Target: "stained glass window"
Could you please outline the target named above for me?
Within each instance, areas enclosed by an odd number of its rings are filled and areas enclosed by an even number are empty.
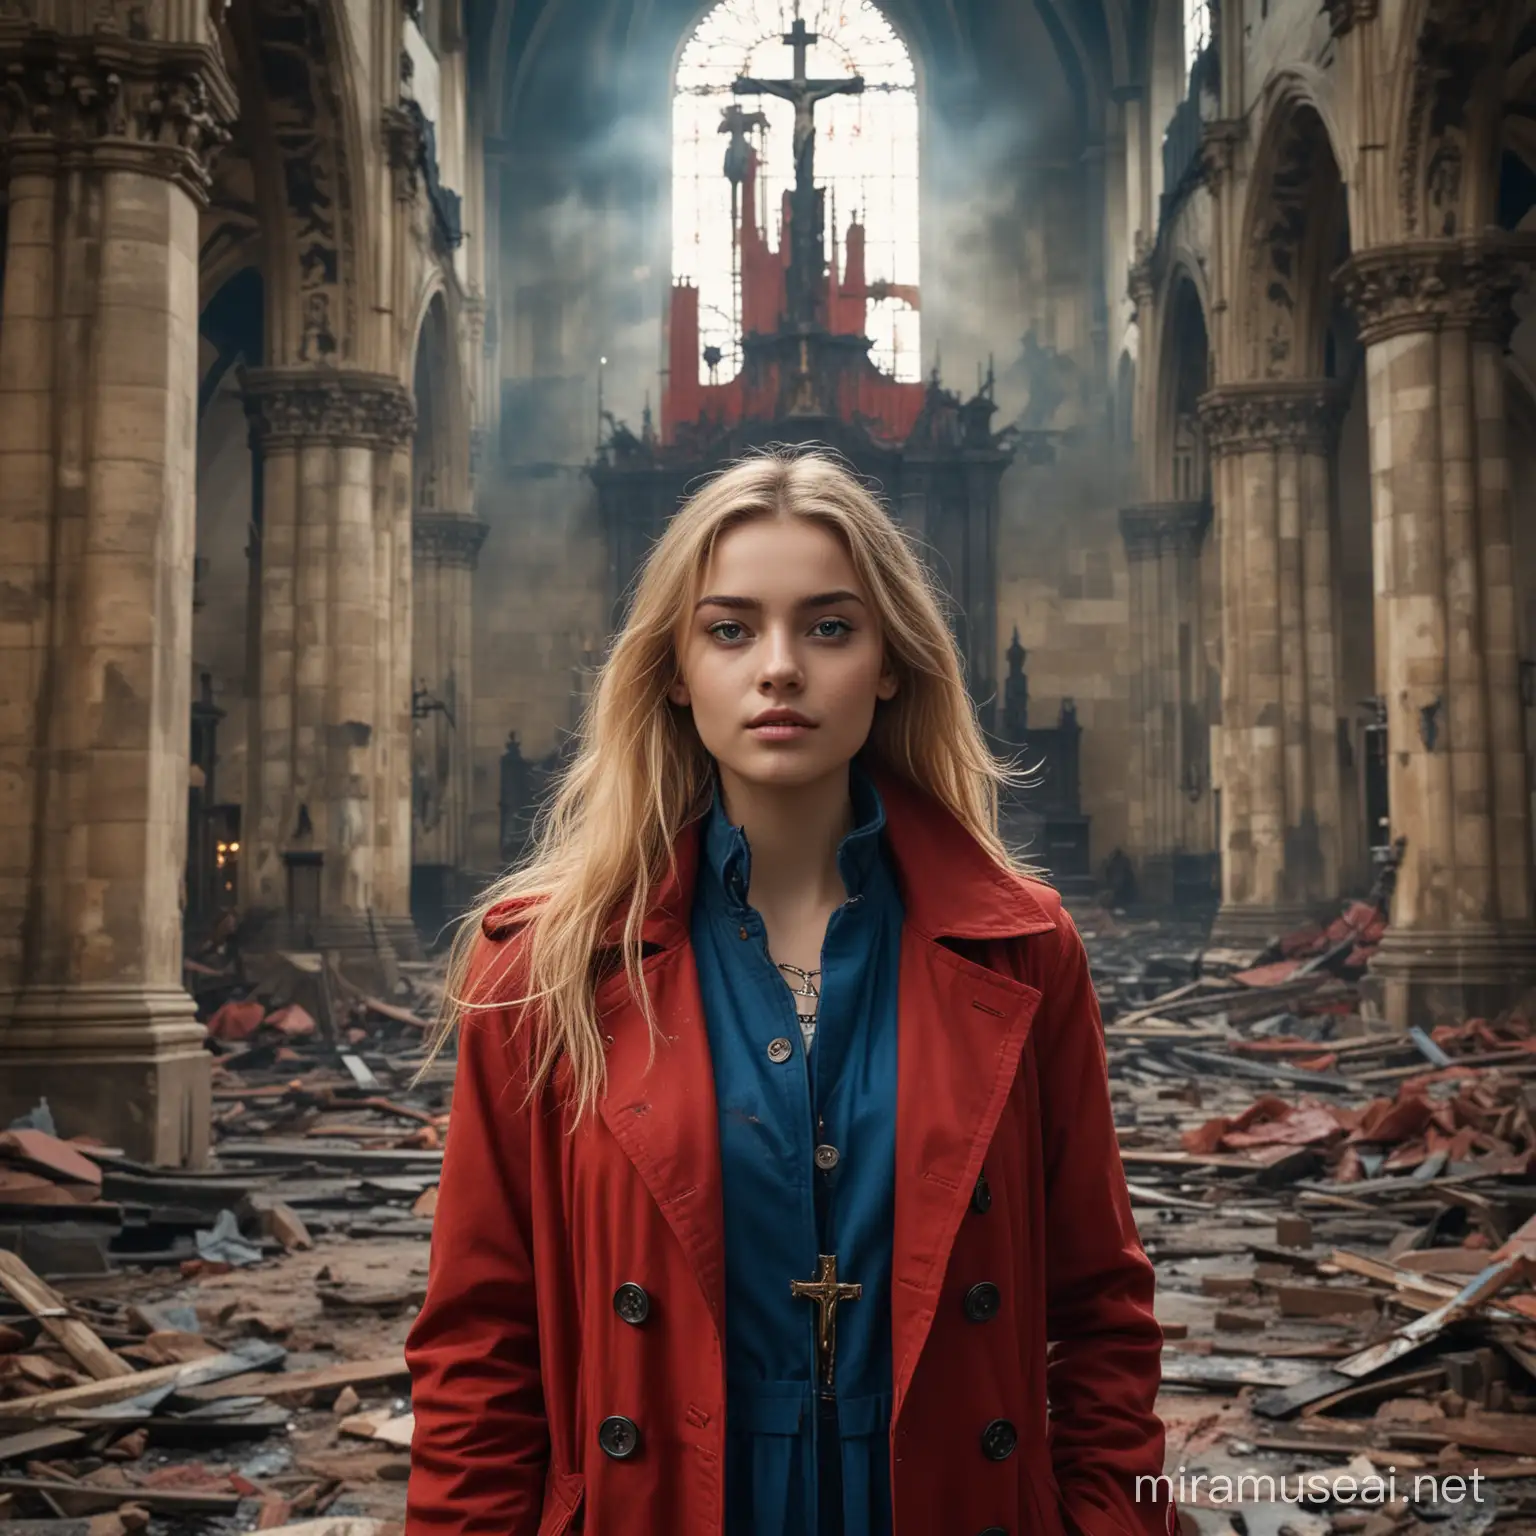
[[[731,185],[723,170],[728,137],[720,132],[722,114],[734,101],[767,119],[749,138],[760,154],[757,225],[778,246],[782,197],[794,184],[792,104],[772,96],[734,97],[731,82],[742,75],[785,80],[793,75],[794,55],[784,40],[799,14],[817,40],[806,52],[806,76],[814,78],[864,77],[863,94],[832,96],[816,104],[815,176],[826,191],[828,256],[836,255],[841,273],[848,225],[856,219],[865,226],[867,281],[916,286],[918,282],[918,120],[914,70],[910,54],[885,17],[870,0],[721,0],[697,27],[679,59],[673,105],[673,278],[699,288],[701,352],[717,347],[722,358],[713,377],[727,380],[740,364],[741,313],[731,227]],[[901,380],[921,377],[919,315],[902,300],[892,297],[869,301],[866,329],[876,365]],[[712,373],[701,356],[700,379],[708,383]]]
[[[1186,79],[1188,79],[1196,61],[1211,41],[1210,20],[1210,0],[1184,0],[1184,21],[1183,30]]]

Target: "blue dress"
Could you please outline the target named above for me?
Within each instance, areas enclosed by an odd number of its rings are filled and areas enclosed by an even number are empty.
[[[894,1211],[898,975],[903,908],[883,835],[884,809],[874,785],[856,763],[850,773],[855,823],[836,855],[848,898],[830,918],[822,952],[818,1021],[807,1051],[789,988],[768,953],[764,923],[747,901],[751,857],[744,832],[727,819],[718,789],[705,828],[691,928],[716,1083],[724,1196],[727,1402],[726,1536],[890,1536],[888,1435],[892,1397],[890,1286]],[[815,1303],[791,1296],[791,1281],[816,1279],[819,1254],[836,1254],[839,1280],[862,1284],[862,1296],[837,1308],[835,1385],[829,1393],[816,1381]]]

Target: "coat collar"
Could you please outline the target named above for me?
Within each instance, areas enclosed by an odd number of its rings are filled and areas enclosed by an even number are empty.
[[[995,940],[1049,931],[1056,925],[1025,879],[998,867],[953,814],[936,799],[886,767],[870,767],[869,775],[884,807],[885,832],[896,868],[907,923],[927,939]],[[686,943],[708,816],[685,826],[674,844],[670,869],[655,888],[641,929],[644,942],[667,950]],[[526,897],[499,904],[486,915],[484,929],[489,937],[502,937],[526,918],[531,901]],[[622,939],[623,917],[617,915],[606,929],[606,941],[615,945]]]

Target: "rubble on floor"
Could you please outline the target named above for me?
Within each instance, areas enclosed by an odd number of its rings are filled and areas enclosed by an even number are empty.
[[[292,953],[273,957],[256,972],[237,954],[218,965],[194,956],[188,982],[202,1004],[212,1056],[215,1158],[206,1170],[146,1168],[83,1135],[63,1136],[45,1102],[0,1136],[0,1528],[49,1536],[127,1536],[131,1533],[281,1531],[287,1536],[398,1536],[411,1430],[403,1336],[425,1292],[427,1249],[446,1127],[452,1062],[433,1063],[419,1081],[428,1030],[442,998],[442,963],[399,964],[388,998],[360,986],[329,957]]]
[[[1160,1409],[1169,1429],[1168,1469],[1175,1495],[1204,1532],[1408,1532],[1536,1531],[1536,1412],[1536,1009],[1401,1031],[1375,1016],[1362,978],[1384,926],[1374,905],[1354,902],[1330,925],[1286,936],[1262,952],[1203,951],[1193,975],[1174,977],[1163,933],[1083,913],[1083,932],[1114,925],[1122,978],[1106,1000],[1106,1038],[1121,1150],[1141,1236],[1159,1274],[1158,1311],[1166,1336]]]
[[[1199,919],[1149,921],[1091,907],[1077,912],[1101,995],[1122,1155],[1143,1242],[1158,1269],[1169,1475],[1190,1536],[1536,1532],[1536,1016],[1531,1009],[1400,1032],[1374,1016],[1363,975],[1383,925],[1374,904],[1353,903],[1335,921],[1245,953],[1210,949]],[[401,1345],[422,1293],[453,1068],[445,1059],[415,1081],[443,984],[440,964],[404,965],[370,989],[319,955],[279,955],[254,974],[237,955],[193,957],[214,1065],[215,1161],[198,1172],[146,1169],[53,1123],[46,1105],[0,1135],[0,1525],[57,1536],[268,1530],[303,1536],[390,1536],[402,1518],[411,1419]]]

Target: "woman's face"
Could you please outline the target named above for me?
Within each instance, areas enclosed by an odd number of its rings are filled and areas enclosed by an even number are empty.
[[[682,620],[678,640],[681,676],[668,693],[674,703],[691,709],[700,738],[723,770],[748,784],[787,788],[808,784],[845,767],[868,738],[877,700],[893,697],[897,679],[886,664],[883,639],[873,608],[841,541],[826,528],[802,518],[764,518],[737,525],[718,539],[695,609]]]

